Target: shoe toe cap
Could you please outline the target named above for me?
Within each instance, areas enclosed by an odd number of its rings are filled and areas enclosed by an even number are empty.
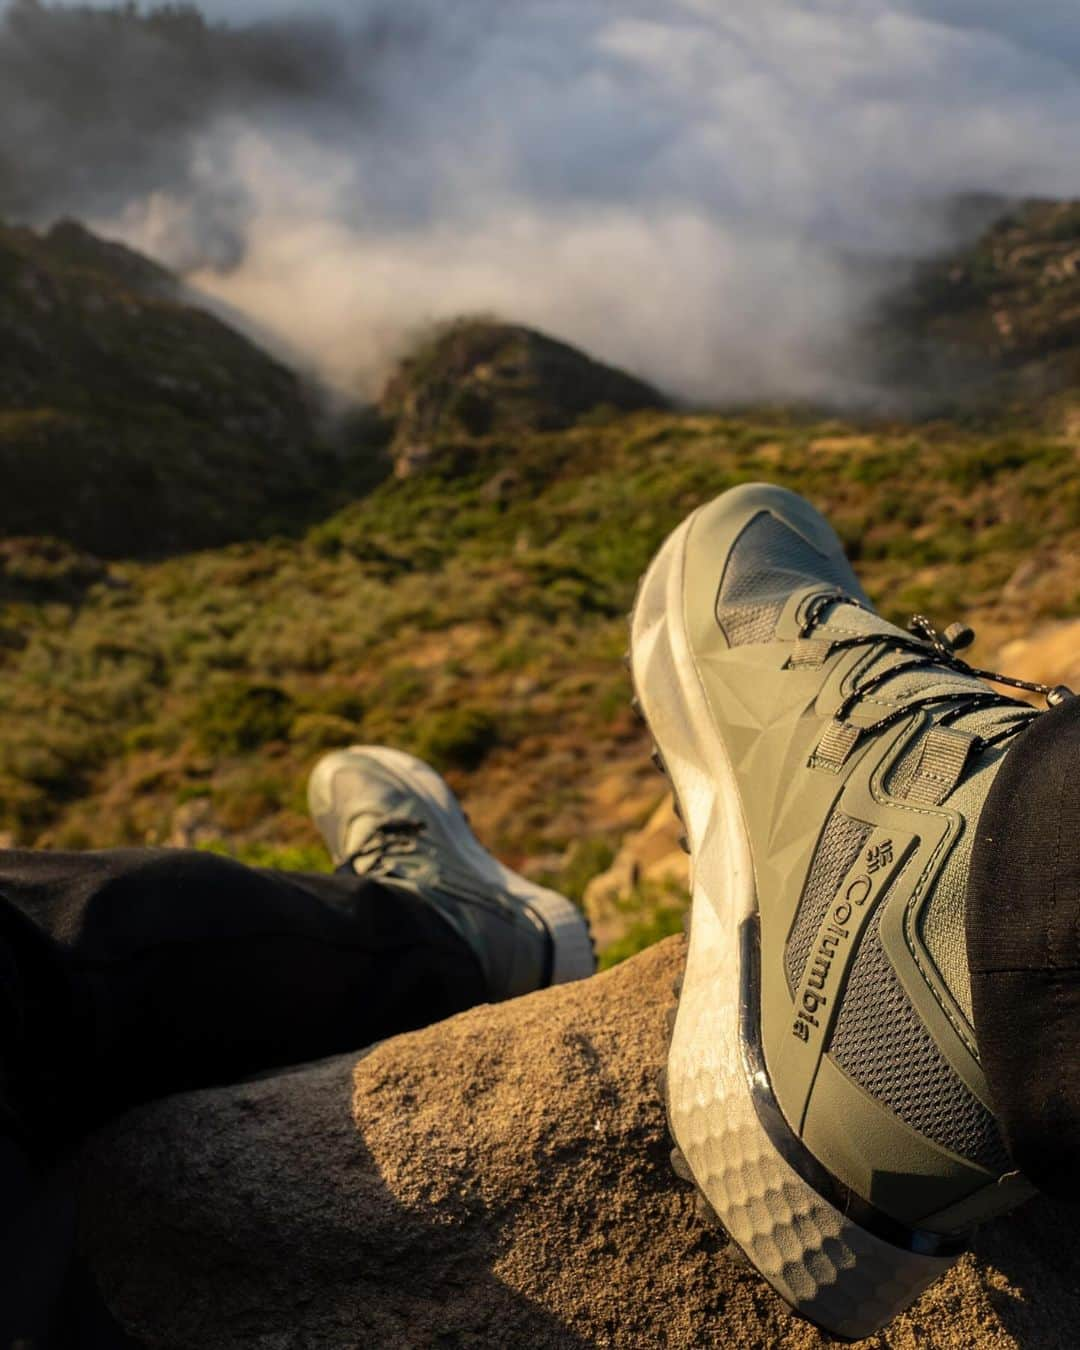
[[[729,491],[699,511],[689,529],[684,577],[690,605],[701,611],[701,620],[719,624],[730,646],[771,640],[780,614],[792,593],[814,586],[837,588],[864,604],[870,604],[846,558],[841,541],[826,520],[808,501],[783,488],[767,484],[746,484]]]

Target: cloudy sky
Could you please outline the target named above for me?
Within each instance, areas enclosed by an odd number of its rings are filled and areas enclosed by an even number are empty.
[[[340,386],[369,391],[408,336],[430,320],[485,309],[549,329],[690,398],[859,396],[865,378],[851,333],[877,290],[873,272],[849,262],[925,253],[951,242],[947,198],[960,193],[1080,196],[1080,34],[1074,0],[678,0],[312,0],[207,0],[203,12],[247,32],[216,38],[209,61],[193,64],[162,34],[121,42],[63,25],[8,21],[0,30],[0,212],[38,221],[74,212],[181,268],[203,292],[237,309]]]

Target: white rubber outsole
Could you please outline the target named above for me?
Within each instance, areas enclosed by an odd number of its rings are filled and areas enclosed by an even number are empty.
[[[671,536],[643,578],[632,619],[631,666],[637,698],[672,783],[687,830],[692,858],[692,909],[687,963],[668,1059],[666,1087],[670,1128],[694,1181],[728,1233],[756,1269],[795,1311],[839,1337],[858,1340],[887,1324],[951,1266],[957,1257],[926,1254],[889,1243],[842,1213],[790,1164],[759,1117],[748,1069],[741,1006],[752,973],[744,968],[746,924],[756,924],[757,900],[751,851],[734,774],[705,698],[688,642],[683,617],[683,572],[692,517]]]
[[[507,893],[534,913],[544,925],[552,940],[552,964],[551,985],[566,983],[589,977],[595,970],[595,957],[589,926],[581,910],[560,894],[531,882],[505,866],[486,850],[473,833],[456,797],[441,775],[421,760],[403,751],[381,746],[353,746],[348,749],[374,759],[400,780],[426,804],[433,824],[470,870],[489,879],[494,888]]]

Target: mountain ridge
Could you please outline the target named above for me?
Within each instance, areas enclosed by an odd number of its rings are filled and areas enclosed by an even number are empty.
[[[890,293],[869,324],[868,340],[883,347],[879,379],[917,392],[924,408],[937,415],[1005,415],[1042,410],[1044,415],[1058,413],[1080,390],[1080,201],[1029,200],[978,205],[973,218],[991,221],[967,245],[923,262],[912,271],[908,283]]]
[[[265,529],[268,521],[287,522],[289,514],[316,496],[326,477],[327,448],[320,444],[314,399],[292,372],[204,308],[194,306],[172,273],[120,244],[103,241],[75,222],[63,221],[42,235],[25,228],[0,226],[0,471],[7,485],[0,511],[0,534],[55,535],[107,557],[171,552],[181,548],[217,544]]]

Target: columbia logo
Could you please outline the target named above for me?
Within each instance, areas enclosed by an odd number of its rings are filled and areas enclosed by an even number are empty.
[[[794,1005],[793,1036],[805,1045],[815,1043],[819,1048],[827,1035],[835,1010],[837,991],[867,917],[889,884],[897,856],[894,838],[878,830],[870,841],[870,845],[856,861],[822,920],[807,957]],[[909,845],[903,844],[899,851],[902,856]]]
[[[866,865],[869,872],[873,874],[892,864],[894,859],[893,848],[893,841],[889,839],[877,846],[869,849],[866,856]]]

